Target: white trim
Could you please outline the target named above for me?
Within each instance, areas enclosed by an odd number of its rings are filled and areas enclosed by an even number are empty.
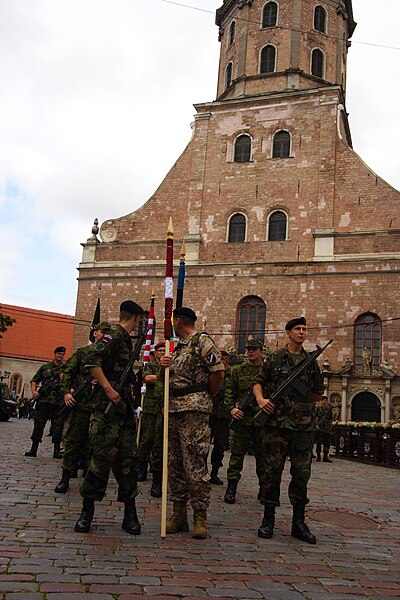
[[[263,6],[261,10],[261,18],[260,29],[262,30],[266,30],[274,28],[272,27],[277,27],[279,22],[279,16],[280,8],[279,3],[275,0],[268,0]],[[271,1],[277,5],[277,12],[276,21],[275,25],[266,27],[263,27],[263,22],[264,10],[265,8]]]
[[[326,66],[327,64],[326,55],[324,51],[321,47],[317,46],[313,48],[312,47],[310,54],[310,74],[316,77],[321,79],[325,79],[326,77]],[[317,50],[319,50],[323,55],[323,72],[321,77],[312,73],[312,62],[313,52]]]
[[[275,208],[268,214],[266,226],[266,241],[270,242],[281,241],[286,241],[290,238],[288,236],[289,216],[287,212],[287,211],[281,208]],[[278,213],[276,212],[281,212],[285,215],[286,219],[286,227],[285,236],[284,240],[270,240],[269,237],[269,229],[270,219],[273,214]]]
[[[320,4],[316,4],[313,9],[313,14],[312,27],[313,31],[327,35],[328,33],[328,12],[325,8],[325,7]],[[325,12],[325,30],[321,31],[315,28],[315,11],[317,7],[318,7],[322,8]]]
[[[290,138],[289,156],[285,157],[275,157],[278,158],[288,158],[292,157],[292,135],[290,131],[286,129],[280,128],[273,133],[270,154],[270,158],[276,158],[273,156],[274,140],[274,139],[277,133],[284,131],[289,134]]]
[[[248,218],[247,216],[244,212],[240,211],[234,211],[229,217],[227,222],[226,237],[226,242],[229,243],[243,243],[247,242],[248,222]],[[245,220],[245,234],[243,242],[229,242],[229,238],[230,224],[232,218],[237,215],[241,215],[244,216]]]
[[[232,151],[231,162],[236,163],[235,158],[235,153],[236,143],[238,139],[242,136],[246,136],[250,138],[251,145],[250,148],[250,154],[249,161],[238,161],[238,164],[241,164],[243,162],[252,162],[253,158],[253,142],[254,142],[253,138],[249,133],[245,132],[240,132],[235,138],[233,142],[232,149]]]

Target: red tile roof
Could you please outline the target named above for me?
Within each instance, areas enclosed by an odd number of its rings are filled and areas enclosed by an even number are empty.
[[[73,332],[75,318],[74,316],[3,304],[1,304],[0,312],[16,319],[16,323],[2,334],[0,341],[0,356],[43,361],[53,360],[53,351],[58,346],[66,346],[66,358],[71,355]]]

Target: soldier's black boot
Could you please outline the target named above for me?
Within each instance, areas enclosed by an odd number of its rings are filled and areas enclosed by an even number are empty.
[[[211,474],[209,482],[210,484],[219,485],[223,485],[223,480],[218,477],[218,469],[220,469],[216,466],[212,466]]]
[[[87,533],[89,532],[91,524],[93,518],[95,505],[93,500],[85,499],[83,501],[83,505],[81,514],[78,520],[75,525],[74,529],[76,532]]]
[[[55,492],[57,493],[61,493],[65,494],[69,488],[70,472],[70,471],[63,469],[62,470],[62,476],[60,481],[56,487],[55,488]]]
[[[147,461],[139,461],[138,466],[137,476],[137,480],[138,482],[142,482],[147,480]]]
[[[162,496],[162,472],[160,471],[153,471],[153,478],[150,493],[151,496],[157,498],[161,498]]]
[[[238,482],[236,481],[230,480],[227,487],[224,498],[224,502],[230,504],[234,504],[235,502],[236,493],[237,489]]]
[[[53,458],[60,459],[62,459],[63,455],[62,455],[60,446],[60,442],[54,442],[54,445]]]
[[[332,462],[332,460],[330,459],[328,454],[324,454],[323,458],[323,462],[333,463]]]
[[[291,535],[301,540],[311,544],[316,544],[316,538],[310,531],[308,527],[304,522],[305,514],[305,505],[294,505],[293,508],[293,514]]]
[[[261,526],[258,530],[258,537],[267,539],[272,537],[275,523],[275,506],[265,505],[264,508],[264,515]]]
[[[135,498],[125,503],[124,517],[122,525],[122,528],[130,534],[137,535],[141,534],[141,526],[138,520],[135,503]]]
[[[29,451],[25,452],[25,456],[30,457],[37,457],[37,452],[39,444],[39,442],[37,441],[32,441],[32,443],[31,447]]]

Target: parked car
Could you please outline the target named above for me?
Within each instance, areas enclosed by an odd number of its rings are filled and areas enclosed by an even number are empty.
[[[6,384],[0,383],[0,421],[8,421],[11,416],[15,416],[17,409],[17,405],[15,401],[11,398],[8,386]]]

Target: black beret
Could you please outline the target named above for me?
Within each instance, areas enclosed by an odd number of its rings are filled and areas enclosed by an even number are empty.
[[[66,352],[66,348],[63,346],[59,346],[54,349],[54,353],[64,353]]]
[[[173,317],[181,317],[186,318],[190,320],[194,323],[197,319],[196,313],[191,309],[186,307],[182,307],[178,308],[173,309]]]
[[[135,302],[130,300],[125,300],[127,301],[122,302],[120,306],[120,311],[123,311],[133,315],[142,315],[144,312],[142,308],[136,303]]]
[[[288,321],[285,327],[285,330],[288,331],[292,329],[296,326],[298,325],[302,325],[306,326],[306,321],[305,317],[298,317],[300,318],[295,318]]]

